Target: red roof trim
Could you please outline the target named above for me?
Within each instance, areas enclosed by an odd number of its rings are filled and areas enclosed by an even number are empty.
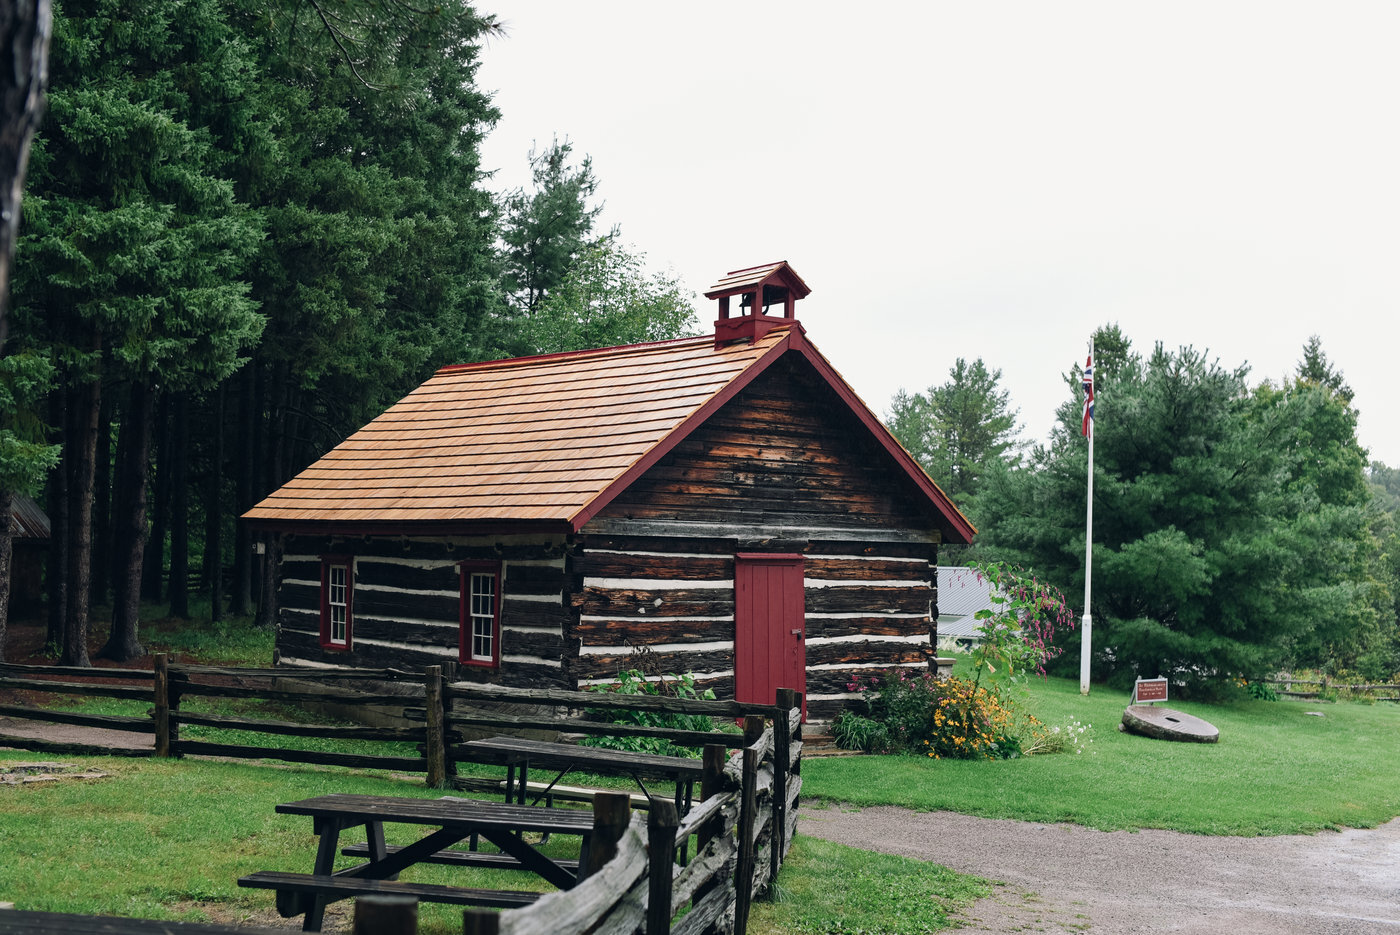
[[[301,535],[332,535],[338,537],[371,536],[427,536],[557,534],[563,535],[574,531],[567,522],[556,520],[521,520],[512,522],[495,520],[468,521],[454,520],[432,521],[408,521],[328,520],[312,521],[247,519],[250,528],[271,532]]]
[[[701,343],[709,335],[703,335],[624,345],[559,352],[443,366],[434,373],[441,374],[496,367],[514,366],[545,361],[613,354],[622,351],[629,352],[657,347],[693,342]]]
[[[657,462],[760,374],[788,351],[795,329],[784,327],[788,334],[760,358],[738,373],[726,385],[616,479],[593,498],[570,520],[574,531],[579,531],[592,518]]]

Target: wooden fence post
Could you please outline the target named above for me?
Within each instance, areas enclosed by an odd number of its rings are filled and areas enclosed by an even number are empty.
[[[352,935],[416,935],[418,928],[418,899],[413,896],[390,894],[370,894],[357,897],[354,904]]]
[[[774,720],[774,779],[773,802],[773,846],[771,852],[771,880],[776,881],[782,862],[788,815],[786,790],[790,770],[791,734],[789,719],[792,709],[799,704],[796,691],[791,689],[777,689],[776,700],[781,712]]]
[[[627,828],[630,818],[630,796],[626,793],[600,793],[594,796],[593,808],[594,820],[588,849],[580,867],[579,880],[595,873],[616,855],[617,843]]]
[[[153,655],[154,727],[154,756],[168,759],[171,755],[169,686],[168,654],[158,653]]]
[[[734,935],[746,935],[746,928],[752,897],[755,856],[753,836],[756,807],[756,788],[759,759],[755,750],[747,746],[743,751],[742,792],[738,831],[738,859],[735,877],[736,894]]]
[[[675,846],[676,830],[679,825],[679,815],[674,803],[659,798],[652,801],[648,817],[648,901],[645,935],[669,935],[672,914],[673,876],[675,864]]]
[[[765,729],[764,718],[760,716],[750,715],[744,718],[743,727],[743,743],[745,747],[751,746],[760,739]]]
[[[468,908],[463,911],[463,929],[464,935],[497,935],[499,928],[499,912],[487,909]]]
[[[427,775],[426,783],[430,788],[441,789],[446,783],[446,750],[444,721],[442,666],[433,665],[425,667],[425,704],[426,714],[425,751]]]

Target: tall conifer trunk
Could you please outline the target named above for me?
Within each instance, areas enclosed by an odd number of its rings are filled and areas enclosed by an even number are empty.
[[[92,537],[92,508],[96,442],[101,394],[101,380],[93,376],[73,389],[74,434],[71,439],[74,456],[70,490],[69,524],[70,536],[67,611],[60,664],[74,666],[91,666],[87,645],[90,616]],[[92,334],[93,352],[100,354],[100,339],[94,326]]]
[[[172,404],[173,418],[170,427],[171,482],[170,519],[170,557],[169,592],[171,617],[189,619],[188,589],[189,549],[189,455],[190,435],[188,427],[189,415],[189,395],[182,392],[176,396]]]
[[[52,393],[50,423],[59,426],[64,443],[59,464],[49,477],[48,500],[50,519],[50,537],[46,583],[48,604],[46,645],[55,647],[61,645],[66,624],[68,567],[68,481],[71,471],[71,452],[67,443],[71,437],[72,413],[65,404],[68,394],[65,389]]]
[[[93,531],[95,558],[92,569],[92,591],[90,601],[91,606],[104,605],[109,597],[112,563],[106,559],[113,554],[111,511],[111,496],[113,477],[111,458],[111,425],[113,418],[113,408],[109,393],[104,395],[101,404],[96,444],[93,517]]]
[[[239,516],[253,505],[254,463],[259,452],[254,439],[255,409],[255,382],[259,366],[256,359],[245,366],[239,378],[238,424],[236,445],[235,516]],[[235,525],[231,613],[237,616],[247,615],[252,609],[252,539],[246,523],[235,519]]]
[[[101,657],[125,662],[144,654],[138,639],[142,573],[148,530],[146,482],[151,442],[151,415],[156,392],[150,384],[136,379],[131,386],[127,418],[122,430],[126,459],[121,471],[123,481],[122,511],[118,518],[118,537],[122,550],[122,568],[117,589],[119,603],[114,606],[112,627],[108,642],[101,651]]]
[[[14,520],[12,516],[13,504],[13,493],[6,491],[0,491],[0,663],[4,663],[9,604],[10,600]]]
[[[222,486],[224,447],[224,429],[226,384],[221,382],[213,398],[213,433],[209,475],[208,500],[206,510],[206,533],[204,567],[210,599],[210,621],[220,621],[223,615],[222,540],[223,521],[222,514]]]
[[[169,405],[169,394],[162,394],[154,408],[155,422],[150,448],[155,454],[154,502],[150,511],[150,529],[147,541],[141,584],[141,598],[151,601],[160,601],[164,595],[164,573],[166,536],[168,528],[171,460],[170,456]]]

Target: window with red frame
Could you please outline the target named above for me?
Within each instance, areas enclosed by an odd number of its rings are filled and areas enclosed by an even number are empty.
[[[334,649],[350,650],[352,642],[353,557],[322,557],[320,642],[323,647]]]
[[[495,667],[500,663],[501,566],[499,562],[464,562],[461,567],[461,624],[459,657],[462,664]]]

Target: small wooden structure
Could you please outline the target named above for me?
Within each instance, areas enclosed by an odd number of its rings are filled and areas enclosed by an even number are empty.
[[[30,498],[21,494],[13,494],[11,514],[12,554],[11,567],[10,616],[16,618],[37,613],[42,605],[42,570],[51,537],[50,522],[46,513]]]
[[[771,703],[778,687],[804,691],[820,717],[845,703],[853,676],[881,667],[927,665],[934,657],[937,546],[943,541],[966,543],[976,531],[807,339],[793,308],[810,290],[786,262],[731,272],[706,294],[720,303],[713,336],[447,367],[247,513],[247,521],[278,534],[280,623],[277,648],[283,665],[421,666],[455,661],[459,677],[513,686],[570,689],[611,680],[623,669],[695,674],[701,687],[741,701]]]

